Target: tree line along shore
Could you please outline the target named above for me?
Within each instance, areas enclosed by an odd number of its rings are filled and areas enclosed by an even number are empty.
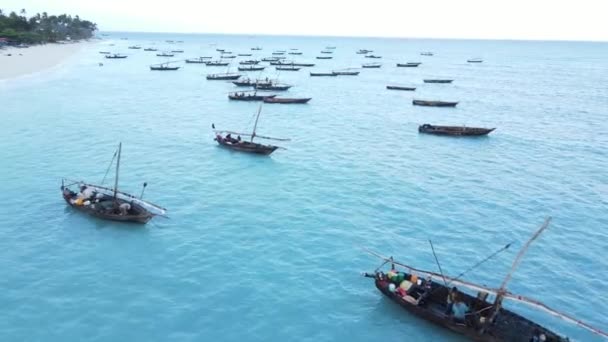
[[[28,18],[27,13],[25,9],[20,10],[19,14],[13,11],[7,14],[0,8],[0,47],[4,45],[34,44],[51,43],[68,40],[78,40],[91,38],[97,29],[97,25],[90,21],[81,19],[78,15],[72,16],[67,14],[55,15],[48,15],[47,12],[38,13]]]

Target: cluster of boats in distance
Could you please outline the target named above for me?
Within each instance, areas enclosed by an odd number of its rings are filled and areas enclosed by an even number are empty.
[[[293,85],[282,83],[275,79],[251,79],[240,72],[261,72],[272,66],[278,72],[297,72],[305,68],[316,67],[315,63],[288,60],[286,55],[297,56],[304,54],[299,49],[279,50],[272,51],[271,56],[255,59],[252,53],[234,53],[225,49],[216,48],[217,56],[202,56],[158,63],[150,66],[150,70],[157,71],[176,71],[181,68],[174,63],[200,64],[209,67],[227,67],[226,72],[218,73],[209,73],[204,77],[210,81],[231,81],[236,87],[250,87],[252,90],[231,92],[227,95],[229,100],[251,102],[256,101],[271,104],[305,104],[311,101],[311,97],[280,97],[275,92],[281,92],[289,90]],[[462,126],[447,126],[424,124],[417,129],[421,133],[454,136],[478,136],[490,134],[495,128],[472,127]],[[231,147],[235,150],[267,155],[277,150],[261,144],[257,145],[253,141],[254,133],[251,140],[246,143],[246,148],[238,148],[238,144],[245,144],[239,140],[224,139],[221,135],[216,136],[216,140],[222,147]],[[358,76],[362,71],[358,68],[347,68],[327,71],[313,71],[309,72],[310,77]],[[451,101],[412,99],[412,105],[430,107],[456,107],[459,102]],[[320,51],[320,55],[314,58],[320,60],[332,59],[336,47],[330,46]],[[405,85],[387,85],[386,90],[405,91],[416,92],[416,87]],[[369,59],[382,59],[380,55],[372,54],[374,50],[360,49],[355,53]],[[432,84],[452,84],[453,79],[422,79],[423,83]],[[396,63],[396,68],[417,68],[424,63],[416,61],[412,62]],[[160,57],[172,57],[177,53],[183,53],[183,50],[173,49],[167,49],[167,51],[155,54]],[[361,69],[368,69],[381,68],[383,63],[374,62],[361,64]],[[128,58],[123,54],[113,54],[107,51],[100,51],[106,58],[113,59]],[[242,58],[238,61],[237,72],[230,72],[230,67],[236,57]],[[481,63],[483,59],[473,58],[466,61],[470,63]],[[422,56],[434,56],[433,52],[426,51],[419,54]],[[129,46],[129,49],[140,50],[140,45]],[[144,51],[158,51],[158,48],[144,48]],[[262,47],[252,47],[251,51],[261,51]]]

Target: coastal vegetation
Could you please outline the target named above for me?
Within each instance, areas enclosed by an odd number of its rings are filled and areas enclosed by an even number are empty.
[[[72,40],[87,39],[92,37],[97,28],[96,24],[90,21],[81,19],[78,15],[72,16],[67,14],[55,15],[48,15],[47,12],[38,13],[28,18],[26,10],[22,9],[18,14],[13,11],[7,14],[0,8],[0,38],[4,38],[13,43],[18,44],[23,43],[27,44],[50,43],[65,40]]]

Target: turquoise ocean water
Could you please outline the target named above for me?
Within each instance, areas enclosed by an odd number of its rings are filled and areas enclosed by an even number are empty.
[[[454,276],[511,241],[514,247],[464,277],[468,280],[498,287],[521,245],[549,214],[554,223],[531,248],[508,288],[513,292],[532,297],[604,329],[608,328],[608,173],[608,86],[608,43],[427,40],[153,34],[111,34],[50,71],[0,83],[1,150],[0,207],[0,341],[462,341],[459,337],[413,317],[382,296],[360,272],[373,270],[381,262],[359,249],[364,246],[422,268],[437,270],[427,239],[432,239],[444,272]],[[210,127],[250,131],[258,104],[229,102],[226,94],[236,88],[229,82],[204,80],[205,73],[226,71],[189,63],[177,72],[150,72],[148,65],[164,60],[151,52],[126,49],[133,44],[186,51],[169,60],[216,54],[216,47],[247,54],[254,45],[264,47],[255,57],[269,56],[273,50],[299,48],[304,54],[295,59],[317,63],[315,68],[279,74],[280,80],[296,85],[285,95],[314,98],[308,105],[264,105],[258,133],[293,139],[268,158],[230,152],[216,147]],[[169,219],[157,218],[144,227],[99,221],[68,209],[60,196],[61,177],[100,182],[119,140],[123,142],[120,186],[124,191],[139,194],[141,183],[148,182],[145,198],[168,208]],[[417,134],[419,123],[498,127],[489,137],[476,139],[455,139]],[[600,341],[597,336],[538,311],[510,303],[509,307],[579,341]],[[308,72],[352,67],[379,61],[385,65],[380,69],[364,69],[358,77],[310,78]],[[412,98],[461,101],[455,109],[413,107]],[[333,61],[314,60],[324,46],[336,46]],[[392,92],[384,89],[388,83],[418,86],[415,92]],[[100,49],[129,54],[126,60],[104,60]],[[372,61],[354,53],[361,48],[372,49],[384,59]],[[422,78],[454,78],[452,85],[422,84]],[[422,62],[419,68],[395,68],[395,62]],[[466,64],[466,58],[483,57],[483,64]],[[435,51],[434,57],[419,56],[420,51]],[[167,45],[165,39],[184,40],[181,44]],[[273,68],[260,76],[277,77]]]

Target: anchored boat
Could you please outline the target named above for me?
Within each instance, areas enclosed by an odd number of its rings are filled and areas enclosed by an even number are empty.
[[[486,135],[490,133],[496,129],[494,128],[482,128],[478,127],[456,126],[443,126],[424,124],[418,127],[418,131],[421,133],[433,134],[438,135],[461,136],[479,136]]]

